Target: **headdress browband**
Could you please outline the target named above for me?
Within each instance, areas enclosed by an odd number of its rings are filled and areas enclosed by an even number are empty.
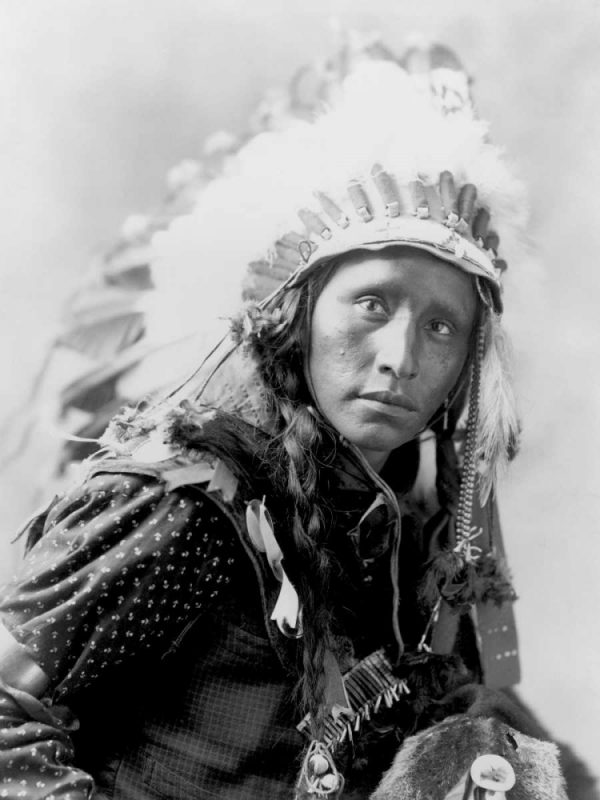
[[[406,245],[425,250],[473,275],[483,278],[490,289],[493,307],[498,313],[502,310],[500,277],[507,267],[506,261],[498,257],[499,235],[490,228],[490,212],[485,206],[477,204],[477,189],[473,183],[466,183],[458,189],[451,171],[442,171],[437,184],[419,179],[402,185],[380,165],[376,163],[368,180],[354,180],[347,186],[347,197],[338,202],[324,192],[314,192],[319,204],[318,210],[303,208],[297,212],[305,230],[289,232],[277,240],[266,258],[251,262],[245,292],[255,298],[268,295],[294,283],[317,265],[329,259],[357,249],[377,250],[394,245]]]

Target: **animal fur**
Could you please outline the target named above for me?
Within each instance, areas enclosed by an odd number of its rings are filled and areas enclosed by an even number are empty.
[[[478,756],[491,752],[503,757],[514,767],[516,783],[507,796],[512,800],[567,800],[564,782],[559,763],[557,746],[525,735],[502,722],[489,718],[478,718],[460,713],[406,740],[375,792],[371,796],[371,800],[442,800],[451,789],[458,784]]]

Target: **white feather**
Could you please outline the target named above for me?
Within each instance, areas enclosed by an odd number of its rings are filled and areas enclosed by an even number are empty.
[[[483,358],[481,372],[477,453],[481,466],[480,472],[481,500],[486,501],[499,473],[506,464],[510,451],[516,448],[519,435],[519,420],[513,387],[511,363],[511,349],[507,334],[503,329],[496,315],[490,314],[486,334],[486,349]]]
[[[149,335],[162,341],[203,328],[211,317],[231,316],[240,305],[242,282],[249,262],[267,255],[276,239],[291,230],[302,230],[296,212],[304,207],[320,210],[313,194],[320,189],[347,208],[346,188],[350,179],[368,177],[375,162],[381,164],[402,183],[423,176],[435,181],[442,170],[451,170],[458,182],[474,182],[482,201],[491,208],[493,227],[501,234],[503,252],[515,252],[526,212],[521,185],[510,172],[499,149],[489,143],[487,125],[474,117],[469,108],[443,117],[421,85],[394,62],[360,62],[337,95],[335,105],[312,122],[292,121],[281,130],[259,134],[228,159],[224,175],[213,180],[201,193],[191,214],[175,221],[167,231],[154,237],[152,271],[156,289],[155,301],[147,301]]]

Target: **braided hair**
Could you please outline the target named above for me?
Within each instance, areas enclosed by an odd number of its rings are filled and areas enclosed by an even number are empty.
[[[276,433],[267,440],[262,456],[276,493],[284,503],[285,530],[278,531],[278,539],[286,560],[286,569],[299,594],[303,609],[303,666],[299,687],[302,705],[311,716],[314,738],[320,738],[325,715],[325,655],[332,645],[332,624],[331,609],[325,600],[334,561],[328,542],[330,511],[327,504],[328,467],[333,463],[338,441],[334,431],[315,409],[304,371],[312,309],[319,294],[336,267],[334,262],[317,271],[312,279],[286,291],[275,307],[253,308],[246,312],[247,330],[244,343],[256,363],[266,391],[266,400]]]
[[[299,284],[282,290],[270,302],[248,306],[232,326],[233,337],[256,366],[269,429],[268,435],[258,436],[239,420],[235,413],[217,413],[201,426],[201,444],[224,460],[239,477],[251,481],[258,477],[254,465],[259,464],[258,478],[269,486],[269,499],[278,520],[277,539],[284,555],[286,571],[299,596],[303,611],[302,667],[298,687],[300,704],[311,717],[313,739],[321,739],[325,720],[325,657],[334,645],[332,612],[327,600],[331,579],[338,565],[328,539],[332,516],[328,501],[333,462],[341,442],[336,432],[315,408],[305,370],[313,308],[323,288],[340,264],[333,260],[313,272]],[[465,402],[469,357],[457,386],[461,386],[450,409],[450,424],[442,424],[442,410],[435,414],[431,425],[437,440],[437,491],[440,505],[448,520],[456,502],[458,473],[452,437],[457,418]]]
[[[286,560],[286,569],[300,597],[304,614],[303,667],[300,683],[302,701],[313,722],[312,737],[320,739],[325,713],[325,654],[332,645],[332,615],[326,600],[329,581],[336,562],[327,541],[328,533],[327,481],[339,442],[337,434],[315,409],[305,371],[312,311],[321,291],[339,265],[335,260],[322,266],[300,285],[287,289],[273,302],[247,310],[244,320],[237,328],[245,333],[240,338],[256,365],[265,388],[269,414],[274,423],[274,433],[266,443],[264,458],[273,486],[288,508],[287,529],[278,531],[278,539]],[[451,406],[443,419],[442,410],[434,415],[431,426],[436,436],[437,448],[436,487],[445,529],[457,503],[459,471],[452,437],[468,393],[468,377],[471,361],[468,357],[459,378]],[[474,325],[473,338],[481,321],[481,316]]]

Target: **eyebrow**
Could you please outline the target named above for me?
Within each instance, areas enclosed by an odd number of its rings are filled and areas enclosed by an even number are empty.
[[[432,309],[437,313],[454,317],[460,317],[460,318],[469,316],[469,308],[465,305],[456,305],[444,300],[432,299]]]

